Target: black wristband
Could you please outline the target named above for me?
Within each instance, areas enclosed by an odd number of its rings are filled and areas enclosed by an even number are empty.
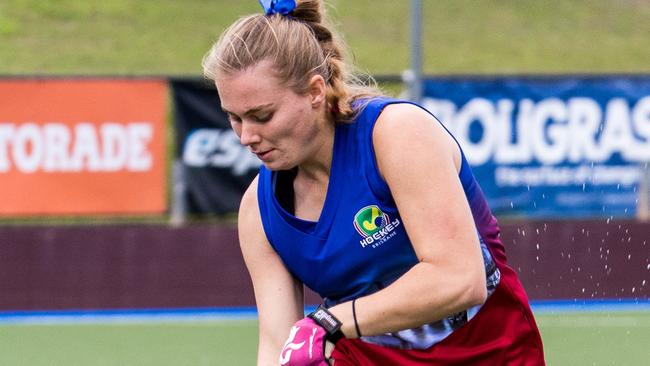
[[[327,334],[326,339],[333,343],[335,343],[340,339],[344,337],[344,335],[340,329],[342,324],[329,310],[321,305],[313,312],[307,315],[308,317],[315,321],[318,325],[325,329]]]
[[[357,335],[358,339],[359,338],[362,336],[357,320],[356,313],[356,309],[355,302],[356,304],[356,299],[353,299],[352,304],[352,311],[355,328]]]

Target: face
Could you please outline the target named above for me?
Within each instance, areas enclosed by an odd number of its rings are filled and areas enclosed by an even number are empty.
[[[282,84],[274,75],[269,62],[262,62],[254,67],[218,78],[216,85],[219,92],[223,110],[227,113],[232,127],[240,139],[241,143],[249,148],[270,170],[284,170],[289,169],[313,159],[323,145],[321,139],[328,131],[325,117],[325,87],[320,76],[312,77],[309,90],[305,95],[297,94],[290,88]]]

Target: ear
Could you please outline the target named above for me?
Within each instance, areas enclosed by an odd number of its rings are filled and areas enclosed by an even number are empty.
[[[308,92],[310,96],[311,100],[312,107],[316,108],[326,103],[326,99],[327,91],[326,83],[324,79],[321,75],[316,74],[311,77],[309,81],[309,87]]]

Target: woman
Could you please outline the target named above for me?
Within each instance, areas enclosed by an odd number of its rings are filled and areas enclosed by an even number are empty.
[[[241,141],[265,163],[242,199],[239,215],[241,249],[254,286],[259,316],[258,364],[300,365],[479,365],[544,365],[541,339],[523,289],[513,270],[506,266],[504,249],[498,238],[499,229],[456,141],[433,116],[415,104],[382,97],[378,90],[360,83],[345,66],[341,44],[324,23],[319,0],[260,1],[267,13],[248,16],[237,21],[221,37],[204,59],[204,74],[215,82],[224,109]],[[323,297],[324,305],[304,318],[303,283]]]

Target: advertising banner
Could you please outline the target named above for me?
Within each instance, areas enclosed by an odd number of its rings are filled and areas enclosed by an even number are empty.
[[[461,145],[493,209],[497,214],[530,217],[593,217],[634,216],[637,204],[637,189],[650,157],[650,76],[559,77],[438,78],[426,80],[423,105],[445,124]]]
[[[141,80],[89,79],[0,79],[0,185],[2,192],[0,215],[30,215],[135,214],[163,213],[166,209],[165,123],[167,88],[164,80]]]
[[[215,87],[204,80],[178,79],[171,82],[175,107],[175,120],[177,157],[183,164],[183,175],[186,186],[186,200],[188,213],[222,214],[237,212],[240,200],[246,188],[257,174],[261,161],[246,148],[239,143],[239,139],[231,128],[227,117],[220,107],[220,101]]]

